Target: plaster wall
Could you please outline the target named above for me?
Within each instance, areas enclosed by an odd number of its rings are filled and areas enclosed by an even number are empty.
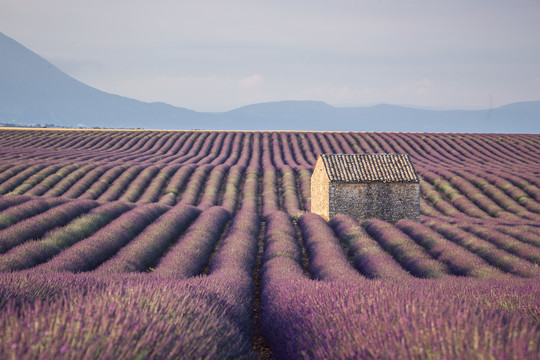
[[[330,183],[322,162],[323,161],[318,161],[313,171],[311,179],[311,212],[315,213],[321,216],[327,220],[329,220],[329,187]]]

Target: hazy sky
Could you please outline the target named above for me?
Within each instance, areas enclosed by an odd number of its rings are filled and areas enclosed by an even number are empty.
[[[403,104],[439,108],[490,108],[517,101],[540,100],[540,0],[534,0],[267,0],[201,0],[193,1],[171,0],[144,1],[136,0],[0,0],[0,31],[47,59],[73,77],[101,90],[146,101],[160,101],[201,111],[224,111],[252,103],[281,100],[321,100],[334,105],[363,105],[379,103]]]

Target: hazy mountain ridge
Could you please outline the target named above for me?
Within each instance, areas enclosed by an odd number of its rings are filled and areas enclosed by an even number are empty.
[[[540,101],[515,103],[493,109],[481,110],[431,110],[392,105],[379,105],[363,107],[335,107],[319,101],[285,101],[255,104],[220,113],[204,113],[162,103],[148,103],[104,92],[88,86],[64,73],[52,64],[14,40],[0,33],[0,122],[15,124],[51,124],[70,127],[84,126],[89,127],[166,129],[264,130],[321,130],[356,131],[474,132],[540,133]]]
[[[200,115],[196,112],[162,103],[147,103],[101,91],[84,84],[62,72],[51,63],[4,35],[0,33],[0,115],[0,121],[26,124],[39,123],[51,123],[62,126],[75,126],[79,125],[107,127],[148,127],[149,122],[155,123],[151,119],[165,127],[176,125],[177,119],[187,116],[194,120]]]

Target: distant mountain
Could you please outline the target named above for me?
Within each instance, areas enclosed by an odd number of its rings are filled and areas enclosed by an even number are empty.
[[[215,114],[215,120],[219,120],[220,128],[227,129],[237,129],[270,130],[274,129],[289,130],[348,131],[438,132],[487,132],[510,133],[540,133],[540,101],[515,103],[494,109],[484,110],[453,110],[443,111],[420,109],[391,105],[378,105],[366,107],[355,107],[341,108],[331,106],[323,102],[307,101],[284,101],[245,106],[225,113]]]
[[[319,101],[285,101],[255,104],[220,113],[203,113],[162,103],[148,103],[107,93],[88,86],[65,74],[49,62],[0,32],[0,123],[17,124],[53,124],[57,126],[126,128],[169,129],[260,130],[378,131],[413,132],[475,132],[508,133],[540,133],[540,101],[515,103],[493,109],[481,110],[449,110],[441,111],[390,105],[380,105],[364,107],[335,107]]]
[[[189,127],[190,123],[201,116],[197,112],[161,103],[147,103],[103,92],[79,82],[61,71],[48,61],[34,53],[12,39],[0,33],[0,122],[28,124],[37,123],[45,124],[49,123],[62,126],[76,126],[82,123],[86,126],[144,128],[157,126],[164,128],[182,128]]]

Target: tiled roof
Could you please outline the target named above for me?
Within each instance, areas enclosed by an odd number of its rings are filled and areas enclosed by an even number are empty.
[[[322,154],[321,157],[328,176],[330,181],[350,183],[383,182],[397,182],[418,183],[419,180],[408,154]]]

